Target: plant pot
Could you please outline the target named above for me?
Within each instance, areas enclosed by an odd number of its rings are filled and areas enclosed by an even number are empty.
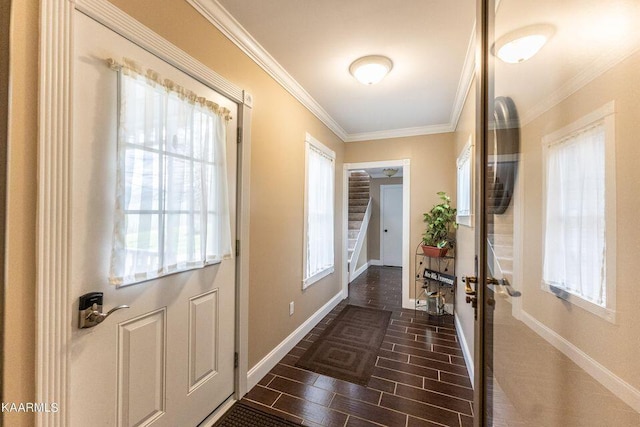
[[[427,246],[423,245],[422,248],[425,255],[431,257],[437,258],[438,257],[443,257],[447,254],[448,250],[448,247],[440,248],[432,246]]]

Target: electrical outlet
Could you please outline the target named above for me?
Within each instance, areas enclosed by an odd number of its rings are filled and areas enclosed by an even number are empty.
[[[294,313],[294,303],[293,301],[289,303],[289,314],[291,317]]]

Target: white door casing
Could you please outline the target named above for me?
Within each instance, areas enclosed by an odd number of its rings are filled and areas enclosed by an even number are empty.
[[[394,266],[398,267],[402,266],[402,238],[403,218],[402,211],[403,187],[401,183],[398,185],[380,185],[380,252],[382,264],[386,266]]]
[[[409,294],[410,286],[410,258],[412,251],[410,248],[410,226],[411,186],[411,164],[410,159],[400,159],[396,160],[389,160],[353,163],[344,163],[343,168],[343,227],[342,232],[343,240],[342,255],[344,262],[344,267],[342,273],[342,295],[346,298],[348,295],[348,273],[347,269],[348,245],[348,232],[347,228],[348,212],[348,185],[349,171],[355,169],[384,168],[402,168],[403,181],[402,204],[402,215],[403,219],[402,226],[402,247],[401,251],[402,257],[402,304],[403,308],[413,308],[414,304],[410,298]]]
[[[113,198],[113,190],[103,198],[90,193],[91,204],[76,196],[90,187],[105,185],[113,171],[114,161],[103,153],[110,148],[94,142],[114,131],[103,126],[83,138],[76,134],[78,130],[91,126],[115,104],[107,98],[91,104],[89,92],[74,85],[90,81],[79,71],[94,68],[107,52],[99,49],[96,55],[75,63],[75,50],[81,46],[74,34],[80,34],[83,20],[91,20],[77,11],[90,16],[142,47],[149,61],[160,58],[227,96],[228,100],[215,100],[234,109],[234,117],[242,119],[230,125],[229,164],[229,183],[236,186],[236,153],[241,154],[237,163],[246,164],[250,154],[251,96],[224,79],[104,0],[42,0],[41,5],[41,45],[40,60],[37,291],[37,345],[36,402],[58,402],[60,412],[36,414],[36,425],[66,426],[71,425],[127,425],[143,419],[158,419],[158,425],[182,425],[181,419],[162,413],[184,405],[180,414],[202,405],[189,419],[204,418],[208,413],[204,408],[217,398],[205,392],[221,377],[222,366],[231,366],[231,375],[220,389],[225,394],[246,392],[247,353],[247,321],[248,245],[244,245],[237,260],[125,288],[105,287],[103,256],[108,251],[103,238],[108,226],[99,218],[114,208],[107,206]],[[116,313],[95,329],[77,330],[79,293],[97,290],[105,292],[104,310],[122,303],[133,307]],[[237,178],[242,187],[238,202],[238,235],[248,240],[249,168],[242,168]],[[73,411],[83,405],[79,396],[87,396],[92,408],[76,422]],[[226,331],[219,335],[217,344],[230,350],[215,360],[215,335],[205,333],[217,329]],[[149,66],[163,72],[181,73],[161,61]],[[238,151],[234,140],[237,122],[245,135]],[[240,354],[238,374],[233,375],[233,351],[236,347]],[[91,371],[88,375],[77,378],[82,369]],[[119,48],[113,55],[117,58],[125,52]],[[227,310],[226,315],[216,314],[216,309]],[[110,370],[120,373],[113,376],[103,373]],[[118,403],[112,402],[108,395],[117,396]],[[149,291],[155,294],[153,298],[144,298]],[[234,222],[236,204],[233,200],[232,207]],[[110,415],[102,419],[100,410]],[[141,390],[141,384],[154,391]],[[115,360],[104,361],[117,353]],[[173,362],[178,368],[166,368]]]

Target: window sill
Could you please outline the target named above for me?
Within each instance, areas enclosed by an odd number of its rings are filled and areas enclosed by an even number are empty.
[[[302,284],[302,288],[303,290],[307,288],[318,281],[331,274],[334,272],[334,265],[323,270],[308,278],[303,280]]]
[[[456,220],[457,224],[465,226],[471,228],[473,228],[473,224],[474,220],[473,221],[473,216],[472,214],[470,215],[460,215],[456,216]]]
[[[579,296],[563,289],[551,285],[543,281],[541,287],[545,291],[560,299],[568,302],[602,318],[607,321],[613,324],[616,324],[616,314],[615,310],[605,307],[600,306],[596,304],[586,300]]]

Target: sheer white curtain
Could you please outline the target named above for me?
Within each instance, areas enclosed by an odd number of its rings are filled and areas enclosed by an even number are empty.
[[[327,271],[332,271],[334,264],[334,159],[311,143],[307,143],[307,222],[305,279],[305,286],[311,283],[313,278]]]
[[[116,208],[110,282],[117,284],[129,284],[192,268],[196,268],[231,257],[230,224],[227,188],[226,152],[226,119],[194,96],[185,96],[185,91],[175,91],[135,72],[122,70],[120,75],[119,133]]]
[[[546,201],[543,279],[547,284],[561,288],[601,306],[606,306],[605,235],[605,130],[602,124],[586,129],[547,147],[546,154]]]
[[[468,145],[463,151],[457,161],[457,213],[458,217],[466,217],[471,215],[471,192],[472,188],[471,183],[472,183],[471,170],[471,145]]]

